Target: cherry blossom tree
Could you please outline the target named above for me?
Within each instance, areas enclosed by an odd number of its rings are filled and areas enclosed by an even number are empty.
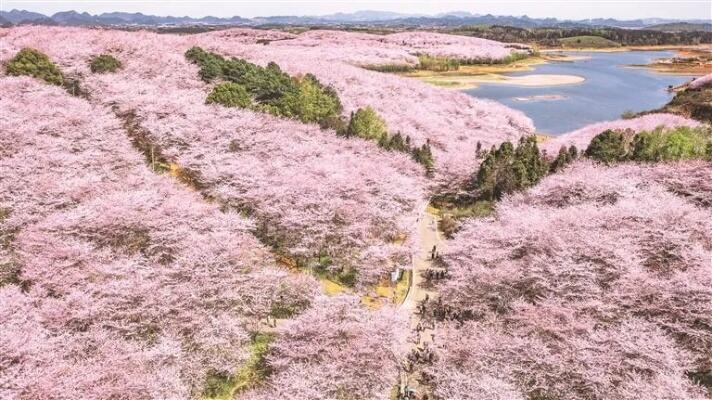
[[[582,159],[524,193],[512,195],[499,204],[493,217],[468,221],[450,244],[444,258],[451,277],[440,287],[443,324],[438,330],[438,361],[428,370],[435,378],[435,392],[442,398],[479,398],[479,393],[515,393],[522,398],[564,396],[571,399],[704,398],[704,392],[689,376],[700,376],[710,369],[712,349],[712,280],[712,246],[712,215],[709,208],[700,208],[710,196],[710,187],[696,184],[710,175],[710,163],[698,162],[655,165],[624,164],[609,168]]]
[[[285,322],[280,329],[280,336],[273,345],[267,358],[273,376],[259,388],[241,397],[250,400],[273,399],[277,398],[295,400],[305,399],[322,400],[341,398],[374,399],[389,399],[391,389],[398,384],[398,370],[399,360],[403,355],[406,322],[402,315],[387,307],[374,311],[367,310],[360,304],[358,298],[350,296],[319,297],[311,309],[293,320]]]
[[[708,85],[712,84],[712,73],[711,73],[700,77],[699,77],[690,82],[689,87],[695,89],[699,89]]]
[[[410,263],[417,217],[431,193],[459,188],[477,167],[475,148],[516,140],[534,130],[530,119],[499,104],[361,67],[385,64],[415,65],[418,53],[461,58],[501,60],[515,51],[502,43],[416,31],[382,36],[315,30],[298,35],[278,31],[234,29],[195,35],[27,26],[0,30],[0,64],[27,47],[46,53],[66,77],[80,82],[86,97],[75,97],[31,78],[0,75],[0,328],[0,398],[198,398],[208,375],[230,376],[249,358],[250,339],[267,316],[283,316],[265,360],[273,372],[264,383],[243,394],[246,399],[385,399],[398,378],[398,359],[403,356],[406,318],[390,307],[367,310],[356,295],[320,297],[315,278],[275,266],[274,253],[314,264],[328,272],[355,271],[358,294]],[[437,320],[435,361],[424,372],[433,379],[435,395],[443,399],[613,399],[704,398],[706,394],[695,382],[712,367],[712,264],[711,166],[704,162],[606,167],[579,159],[527,191],[503,198],[493,217],[466,221],[443,257],[450,276],[440,285],[441,303],[430,309]],[[193,46],[265,65],[272,60],[291,75],[311,74],[336,90],[347,114],[371,106],[385,121],[390,133],[411,137],[414,147],[429,143],[436,163],[432,180],[407,155],[387,151],[366,140],[338,137],[334,131],[246,109],[230,109],[204,103],[210,88],[183,54]],[[607,129],[649,130],[659,126],[698,125],[693,121],[667,114],[653,114],[635,119],[595,124],[543,144],[552,156],[565,144],[584,149],[592,137]],[[110,74],[92,74],[89,61],[102,53],[116,58],[123,67]],[[156,173],[137,148],[160,159],[176,178]]]
[[[12,234],[0,244],[17,266],[16,278],[0,286],[0,325],[0,397],[28,399],[98,397],[145,398],[185,398],[199,392],[206,375],[214,371],[232,373],[248,355],[249,332],[277,308],[299,312],[308,307],[317,286],[315,280],[276,268],[269,254],[250,232],[253,223],[233,212],[221,212],[216,205],[207,205],[201,197],[150,171],[129,142],[118,120],[107,110],[32,79],[3,77],[0,81],[1,96],[0,135],[0,207],[4,209],[0,232]]]
[[[85,76],[106,104],[117,101],[109,96],[122,96],[118,83],[128,80],[144,95],[165,98],[170,91],[172,100],[188,100],[185,93],[178,94],[176,88],[201,90],[202,100],[196,95],[194,102],[203,101],[208,89],[197,77],[197,70],[183,59],[183,53],[194,45],[227,56],[235,56],[263,65],[273,61],[291,75],[313,74],[324,84],[335,88],[344,106],[344,117],[360,108],[373,107],[386,121],[390,132],[410,136],[414,145],[419,147],[430,141],[435,161],[435,174],[429,185],[437,189],[453,190],[463,183],[477,166],[475,151],[478,142],[487,148],[507,140],[513,141],[535,130],[531,120],[519,112],[492,101],[475,98],[464,93],[440,88],[410,79],[363,69],[362,65],[394,63],[395,59],[411,64],[418,61],[410,52],[424,52],[424,46],[440,50],[446,46],[460,46],[463,56],[476,57],[498,52],[513,51],[502,44],[482,39],[417,32],[383,36],[331,31],[310,31],[288,40],[279,40],[280,33],[271,34],[260,31],[234,29],[195,35],[159,35],[146,32],[95,31],[78,28],[19,27],[9,30],[3,41],[8,44],[0,49],[0,60],[8,60],[24,47],[33,47],[45,52],[66,71]],[[100,77],[90,74],[86,61],[93,56],[102,53],[114,54],[127,65],[120,75]],[[277,35],[268,45],[252,44],[270,35]],[[126,94],[122,103],[128,107],[135,97]]]
[[[192,175],[205,196],[218,200],[223,206],[251,214],[256,220],[255,230],[264,242],[290,257],[309,259],[328,255],[333,262],[325,266],[330,272],[356,271],[359,284],[368,285],[376,283],[398,267],[409,268],[410,240],[416,217],[425,199],[423,170],[406,155],[383,150],[373,143],[336,137],[334,132],[322,130],[315,126],[247,110],[224,109],[218,106],[204,104],[207,87],[198,77],[196,68],[182,56],[189,44],[182,37],[153,35],[149,38],[127,34],[121,50],[114,48],[113,53],[126,64],[120,71],[106,75],[86,73],[84,62],[77,63],[78,56],[63,54],[79,47],[77,39],[113,46],[118,37],[77,29],[71,36],[56,35],[59,42],[49,48],[39,40],[35,44],[45,50],[66,69],[86,76],[83,82],[94,101],[115,106],[119,113],[133,113],[145,132],[146,138],[170,160]],[[17,38],[21,46],[27,46],[26,38]],[[111,52],[99,46],[90,51]]]
[[[201,47],[223,54],[243,58],[262,65],[274,60],[289,74],[313,74],[324,84],[334,87],[339,95],[346,116],[360,108],[372,107],[384,118],[390,131],[411,137],[414,145],[419,146],[429,142],[435,158],[435,175],[431,183],[435,190],[452,190],[465,182],[477,165],[475,153],[478,142],[487,148],[506,140],[515,141],[534,130],[531,120],[521,113],[489,100],[475,98],[465,93],[439,88],[411,79],[362,69],[362,65],[392,63],[391,56],[386,54],[379,63],[381,46],[373,41],[373,35],[354,34],[339,32],[317,31],[301,35],[297,39],[275,42],[269,46],[245,46],[220,39],[219,33],[208,33],[195,36]],[[487,44],[480,43],[480,39],[463,37],[461,40],[473,39],[467,50],[474,56],[487,53]],[[425,40],[433,34],[432,44],[443,40],[440,35],[427,33],[415,34],[395,42]],[[363,56],[359,51],[376,51],[376,56]],[[345,60],[338,59],[344,55],[349,58]]]

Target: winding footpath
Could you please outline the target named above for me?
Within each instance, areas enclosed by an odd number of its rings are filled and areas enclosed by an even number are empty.
[[[437,292],[430,288],[422,275],[428,270],[433,268],[433,261],[430,256],[434,245],[438,253],[442,253],[446,249],[445,241],[438,229],[439,217],[432,212],[428,207],[421,212],[418,222],[418,251],[413,257],[411,286],[405,299],[400,306],[401,310],[408,313],[410,331],[415,333],[414,339],[411,343],[410,351],[421,350],[434,343],[434,331],[432,325],[428,325],[423,321],[418,311],[418,305],[426,299],[433,302],[437,297]],[[415,390],[419,397],[425,390],[418,383],[420,376],[417,367],[409,372],[404,372],[401,377],[401,391],[403,392],[406,387]],[[421,324],[421,329],[417,328]]]

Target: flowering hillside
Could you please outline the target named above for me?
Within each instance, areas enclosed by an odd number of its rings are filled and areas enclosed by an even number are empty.
[[[503,59],[515,52],[511,47],[500,42],[480,38],[465,36],[441,34],[429,32],[419,32],[401,32],[385,36],[385,42],[394,44],[406,48],[411,52],[418,53],[422,53],[435,56],[444,56],[467,60],[481,60],[485,61],[490,60],[495,61]]]
[[[1,78],[0,175],[1,243],[0,322],[0,398],[185,398],[200,388],[207,373],[229,371],[245,359],[249,328],[277,309],[299,312],[309,305],[315,286],[314,280],[275,268],[270,255],[248,231],[252,224],[235,213],[219,211],[215,205],[207,205],[200,197],[151,172],[129,142],[118,120],[110,113],[52,87],[27,78]]]
[[[412,66],[427,59],[502,62],[518,57],[515,46],[469,37],[415,31],[384,35],[317,30],[296,34],[272,30],[230,29],[191,35],[59,27],[20,26],[0,32],[0,399],[103,399],[390,400],[407,386],[436,400],[504,400],[709,399],[712,363],[712,165],[709,127],[661,129],[655,127],[699,126],[699,122],[666,113],[592,125],[540,144],[553,161],[540,152],[530,119],[500,104],[365,68],[386,65]]]
[[[435,393],[441,398],[478,399],[483,397],[502,399],[552,398],[583,399],[704,399],[704,391],[693,383],[712,366],[712,263],[712,212],[696,200],[712,198],[709,185],[699,187],[697,182],[712,175],[712,164],[701,162],[648,166],[627,164],[609,168],[581,160],[562,172],[550,176],[526,193],[511,196],[498,205],[494,217],[466,222],[461,232],[452,241],[444,258],[450,276],[440,288],[444,321],[438,330],[436,363],[427,370],[434,376]],[[695,187],[692,197],[685,188]]]
[[[248,231],[253,225],[236,214],[207,204],[200,196],[151,171],[130,143],[119,120],[102,108],[31,79],[3,77],[0,86],[3,92],[1,125],[12,129],[2,130],[0,168],[1,248],[0,301],[0,366],[0,397],[25,399],[46,398],[198,398],[210,376],[228,376],[249,360],[252,332],[262,327],[260,321],[270,315],[285,318],[310,308],[293,322],[285,321],[269,355],[275,374],[262,391],[289,389],[295,399],[317,389],[325,399],[345,388],[363,390],[365,398],[384,398],[397,378],[396,368],[403,321],[389,307],[371,313],[353,297],[322,298],[309,306],[318,284],[307,276],[285,272],[272,264],[269,254]],[[334,352],[319,359],[289,353],[295,346],[315,353]],[[346,334],[350,345],[338,346]],[[315,330],[324,336],[310,338]],[[295,370],[310,373],[295,376]]]
[[[503,43],[472,37],[441,34],[430,32],[404,32],[385,35],[325,30],[311,30],[289,39],[269,43],[273,47],[283,47],[297,49],[303,54],[333,61],[338,60],[361,66],[380,65],[396,65],[413,66],[418,63],[417,54],[426,54],[434,56],[444,56],[466,60],[498,61],[510,55],[514,50]],[[222,38],[241,31],[241,29],[205,34]]]
[[[269,52],[278,51],[286,49],[297,49],[306,58],[314,59],[318,58],[323,61],[334,62],[341,62],[360,66],[383,65],[393,65],[416,66],[419,58],[407,49],[386,41],[384,36],[361,33],[325,30],[310,30],[288,40],[270,42],[265,50]],[[224,39],[226,35],[230,35],[234,31],[241,31],[241,29],[232,29],[226,31],[207,33],[200,36],[215,38],[219,42],[229,46],[232,42]]]
[[[115,32],[31,27],[12,30],[5,35],[1,58],[6,60],[22,47],[38,48],[55,60],[66,73],[79,75],[92,100],[117,107],[117,112],[134,117],[146,139],[166,157],[192,175],[204,195],[254,215],[263,238],[281,251],[296,257],[330,256],[335,263],[326,267],[335,271],[356,270],[362,283],[373,283],[398,266],[406,266],[411,242],[399,244],[402,237],[409,237],[428,186],[421,169],[405,156],[380,150],[374,144],[335,137],[334,133],[316,127],[245,110],[229,109],[203,104],[208,86],[200,80],[195,67],[182,56],[193,44],[260,62],[276,61],[290,73],[312,73],[325,83],[334,86],[344,104],[345,115],[359,107],[372,105],[385,119],[390,130],[410,135],[416,145],[431,141],[436,165],[435,184],[451,185],[467,178],[475,165],[474,148],[479,140],[486,146],[531,130],[531,122],[520,114],[495,103],[366,70],[342,62],[324,63],[318,55],[301,54],[301,47],[284,45],[292,40],[280,40],[278,45],[245,45],[247,32],[232,30],[193,36],[160,35],[143,32]],[[86,60],[100,53],[114,54],[125,66],[114,74],[90,74]]]
[[[338,271],[355,269],[363,283],[374,283],[400,265],[406,267],[409,243],[400,244],[395,241],[408,235],[424,197],[422,170],[405,156],[383,152],[376,146],[364,141],[338,138],[333,132],[323,131],[317,127],[246,110],[227,109],[204,103],[206,86],[198,77],[195,67],[182,55],[189,46],[182,38],[173,36],[125,34],[118,45],[116,33],[95,34],[89,31],[77,30],[68,35],[37,36],[35,44],[53,54],[65,69],[88,75],[83,81],[93,100],[116,106],[119,113],[133,115],[140,126],[137,130],[169,159],[194,176],[198,188],[206,195],[227,206],[253,214],[263,239],[288,255],[297,257],[330,256],[336,264],[326,266]],[[113,49],[117,57],[125,61],[125,68],[114,74],[94,75],[85,73],[86,66],[80,56],[71,55],[72,49],[92,47],[95,54]],[[77,45],[77,40],[87,40],[87,47]]]
[[[276,42],[267,46],[244,46],[220,39],[223,31],[196,36],[200,46],[227,55],[241,57],[263,65],[273,60],[291,74],[313,74],[326,84],[333,86],[339,94],[346,114],[371,105],[385,119],[390,130],[410,136],[417,146],[430,141],[436,164],[436,171],[433,184],[441,188],[453,189],[469,177],[476,164],[474,153],[478,141],[486,148],[506,140],[514,140],[534,130],[531,120],[521,113],[489,100],[477,99],[464,93],[442,89],[406,78],[367,70],[351,64],[379,64],[372,56],[363,56],[356,51],[349,51],[349,46],[357,46],[359,51],[371,51],[370,39],[374,35],[353,34],[316,31],[307,37],[311,46],[301,46],[299,39]],[[332,58],[344,54],[362,59],[351,59],[341,62]],[[320,45],[320,40],[326,41],[325,48]],[[388,59],[384,58],[380,63],[388,63]]]
[[[384,118],[390,131],[410,136],[418,147],[430,140],[436,164],[435,177],[430,184],[442,188],[453,189],[466,180],[476,164],[474,153],[478,141],[486,148],[505,140],[514,140],[535,130],[530,119],[522,114],[492,101],[473,98],[467,94],[443,89],[394,75],[365,70],[356,65],[391,63],[390,55],[379,54],[382,45],[389,49],[396,48],[400,58],[416,61],[408,47],[398,48],[397,44],[382,44],[382,36],[328,31],[307,32],[291,40],[276,40],[267,45],[250,43],[247,37],[253,33],[258,40],[266,35],[260,31],[236,29],[186,36],[158,35],[145,32],[110,32],[68,28],[22,27],[7,31],[3,40],[9,44],[0,49],[0,60],[7,60],[23,47],[34,47],[40,49],[65,68],[78,73],[87,74],[86,60],[102,52],[123,51],[129,59],[124,74],[153,80],[151,86],[162,85],[164,89],[175,83],[179,87],[196,87],[198,83],[194,68],[181,59],[183,53],[194,45],[229,56],[241,57],[262,65],[274,61],[291,74],[313,74],[322,82],[335,88],[343,104],[346,116],[359,108],[372,107]],[[489,49],[504,48],[502,44],[474,38],[456,38],[447,43],[460,43],[465,53],[475,57],[489,53]],[[447,35],[410,33],[401,40],[423,42],[428,38],[433,44],[442,41]],[[148,59],[155,60],[157,64],[141,63]],[[144,91],[145,95],[165,93]]]

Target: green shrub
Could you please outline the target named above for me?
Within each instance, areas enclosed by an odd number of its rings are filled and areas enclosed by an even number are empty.
[[[416,69],[413,66],[405,64],[376,64],[372,65],[367,65],[362,68],[378,72],[391,73],[401,73],[410,72]]]
[[[712,140],[712,130],[708,127],[683,127],[670,129],[661,127],[654,130],[641,132],[631,136],[624,133],[607,130],[593,138],[585,152],[586,156],[608,164],[627,160],[648,162],[671,161],[689,159],[702,159],[709,158],[708,149]]]
[[[633,111],[629,110],[622,112],[621,117],[623,119],[632,119],[637,117],[637,113]]]
[[[276,63],[271,62],[264,68],[241,59],[231,59],[225,63],[223,67],[224,79],[244,85],[258,103],[272,106],[277,108],[275,114],[280,115],[287,116],[282,102],[282,98],[291,93],[293,96],[299,90],[297,80],[284,73]]]
[[[505,178],[505,173],[507,173],[507,169],[512,162],[514,154],[514,148],[511,142],[508,141],[503,143],[497,148],[493,147],[490,151],[486,153],[484,159],[477,172],[475,186],[479,191],[482,198],[492,199],[499,198],[505,192],[504,183],[513,179],[509,177]]]
[[[568,150],[569,156],[570,159],[573,160],[577,159],[579,155],[579,152],[576,146],[572,145],[571,145]]]
[[[420,147],[412,146],[410,136],[404,136],[399,132],[393,135],[388,134],[386,123],[377,113],[372,107],[365,107],[351,113],[351,117],[344,134],[348,137],[358,137],[370,140],[374,140],[384,149],[390,151],[397,151],[410,154],[415,161],[425,167],[427,172],[432,173],[434,166],[434,159],[429,143],[424,144]]]
[[[407,152],[411,151],[410,137],[405,137],[399,132],[392,136],[384,135],[379,142],[379,145],[387,150],[390,150],[403,152]]]
[[[549,166],[546,160],[542,155],[538,148],[536,136],[533,135],[521,138],[515,152],[515,160],[522,165],[523,169],[517,174],[518,185],[523,188],[531,186],[535,184],[548,173]]]
[[[304,122],[317,122],[336,117],[338,117],[342,110],[342,106],[337,94],[332,88],[323,86],[314,75],[308,74],[298,81],[297,90],[290,90],[285,93],[276,104],[276,108],[280,115],[288,117],[297,118]]]
[[[415,146],[411,151],[412,156],[415,161],[424,166],[429,174],[432,173],[434,166],[434,159],[431,150],[430,145],[426,143],[419,148]]]
[[[627,146],[625,137],[623,133],[610,130],[606,130],[592,139],[585,152],[586,156],[595,160],[609,164],[615,162],[624,160],[626,158],[627,150]]]
[[[649,132],[642,132],[637,134],[633,139],[629,159],[637,161],[667,161],[687,159],[696,159],[706,158],[707,147],[711,140],[709,132],[699,128],[679,127],[672,130],[666,130],[659,128]]]
[[[120,61],[111,55],[107,54],[103,54],[93,58],[90,63],[90,68],[93,73],[99,73],[114,72],[123,66]]]
[[[195,65],[200,65],[202,60],[208,53],[201,48],[197,46],[193,46],[188,50],[184,54],[185,58],[192,63],[197,64]]]
[[[57,85],[62,85],[64,81],[63,77],[58,67],[50,60],[48,56],[34,49],[24,48],[13,58],[8,63],[6,69],[8,75],[18,76],[23,75],[30,76],[41,79],[50,84]]]
[[[216,103],[228,107],[238,107],[245,108],[249,107],[252,103],[251,97],[245,88],[237,83],[227,82],[215,86],[207,98],[206,103]]]
[[[298,119],[304,122],[319,122],[339,116],[342,110],[341,103],[336,92],[330,87],[322,85],[315,76],[308,74],[301,78],[292,77],[286,73],[275,63],[271,61],[265,68],[238,58],[227,59],[217,54],[208,52],[198,47],[194,47],[185,52],[185,57],[190,61],[200,66],[200,76],[204,81],[209,82],[216,79],[221,79],[242,86],[254,101],[260,110],[279,116]]]
[[[347,136],[355,136],[367,139],[380,140],[382,137],[387,135],[387,129],[385,121],[378,115],[374,109],[370,107],[358,109],[354,114],[353,112],[347,129]]]
[[[226,64],[226,60],[218,54],[206,52],[201,47],[193,47],[185,53],[185,57],[190,61],[200,67],[199,75],[204,82],[209,82],[217,78],[223,77],[223,68]]]
[[[442,56],[433,56],[425,54],[419,54],[417,55],[419,62],[418,68],[425,70],[442,72],[447,71],[453,71],[458,70],[460,66],[460,62],[458,59]]]
[[[222,76],[222,66],[225,61],[223,57],[213,53],[205,52],[201,47],[193,47],[185,53],[185,57],[190,61],[200,67],[199,75],[203,81],[209,82],[214,79]]]
[[[205,399],[224,399],[233,398],[236,394],[254,387],[258,385],[270,375],[271,371],[266,359],[267,354],[274,337],[271,333],[252,333],[250,348],[250,356],[240,368],[233,375],[223,372],[212,372],[208,374],[203,388],[202,397]]]

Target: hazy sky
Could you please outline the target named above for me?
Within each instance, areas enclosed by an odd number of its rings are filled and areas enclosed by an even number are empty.
[[[58,0],[0,0],[0,9],[7,11],[16,8],[49,14],[68,10],[87,11],[93,14],[114,11],[141,12],[145,14],[200,17],[210,15],[223,17],[236,15],[247,17],[277,15],[319,15],[337,12],[351,12],[359,10],[374,10],[432,14],[449,11],[468,11],[473,13],[501,15],[528,15],[532,17],[552,17],[568,19],[580,19],[602,17],[629,19],[653,17],[712,20],[712,0],[673,0],[659,1],[625,0],[621,1],[609,0],[566,1],[560,0],[476,1],[426,1],[322,0],[279,0],[231,1],[167,0],[151,1],[117,0],[66,1]]]

